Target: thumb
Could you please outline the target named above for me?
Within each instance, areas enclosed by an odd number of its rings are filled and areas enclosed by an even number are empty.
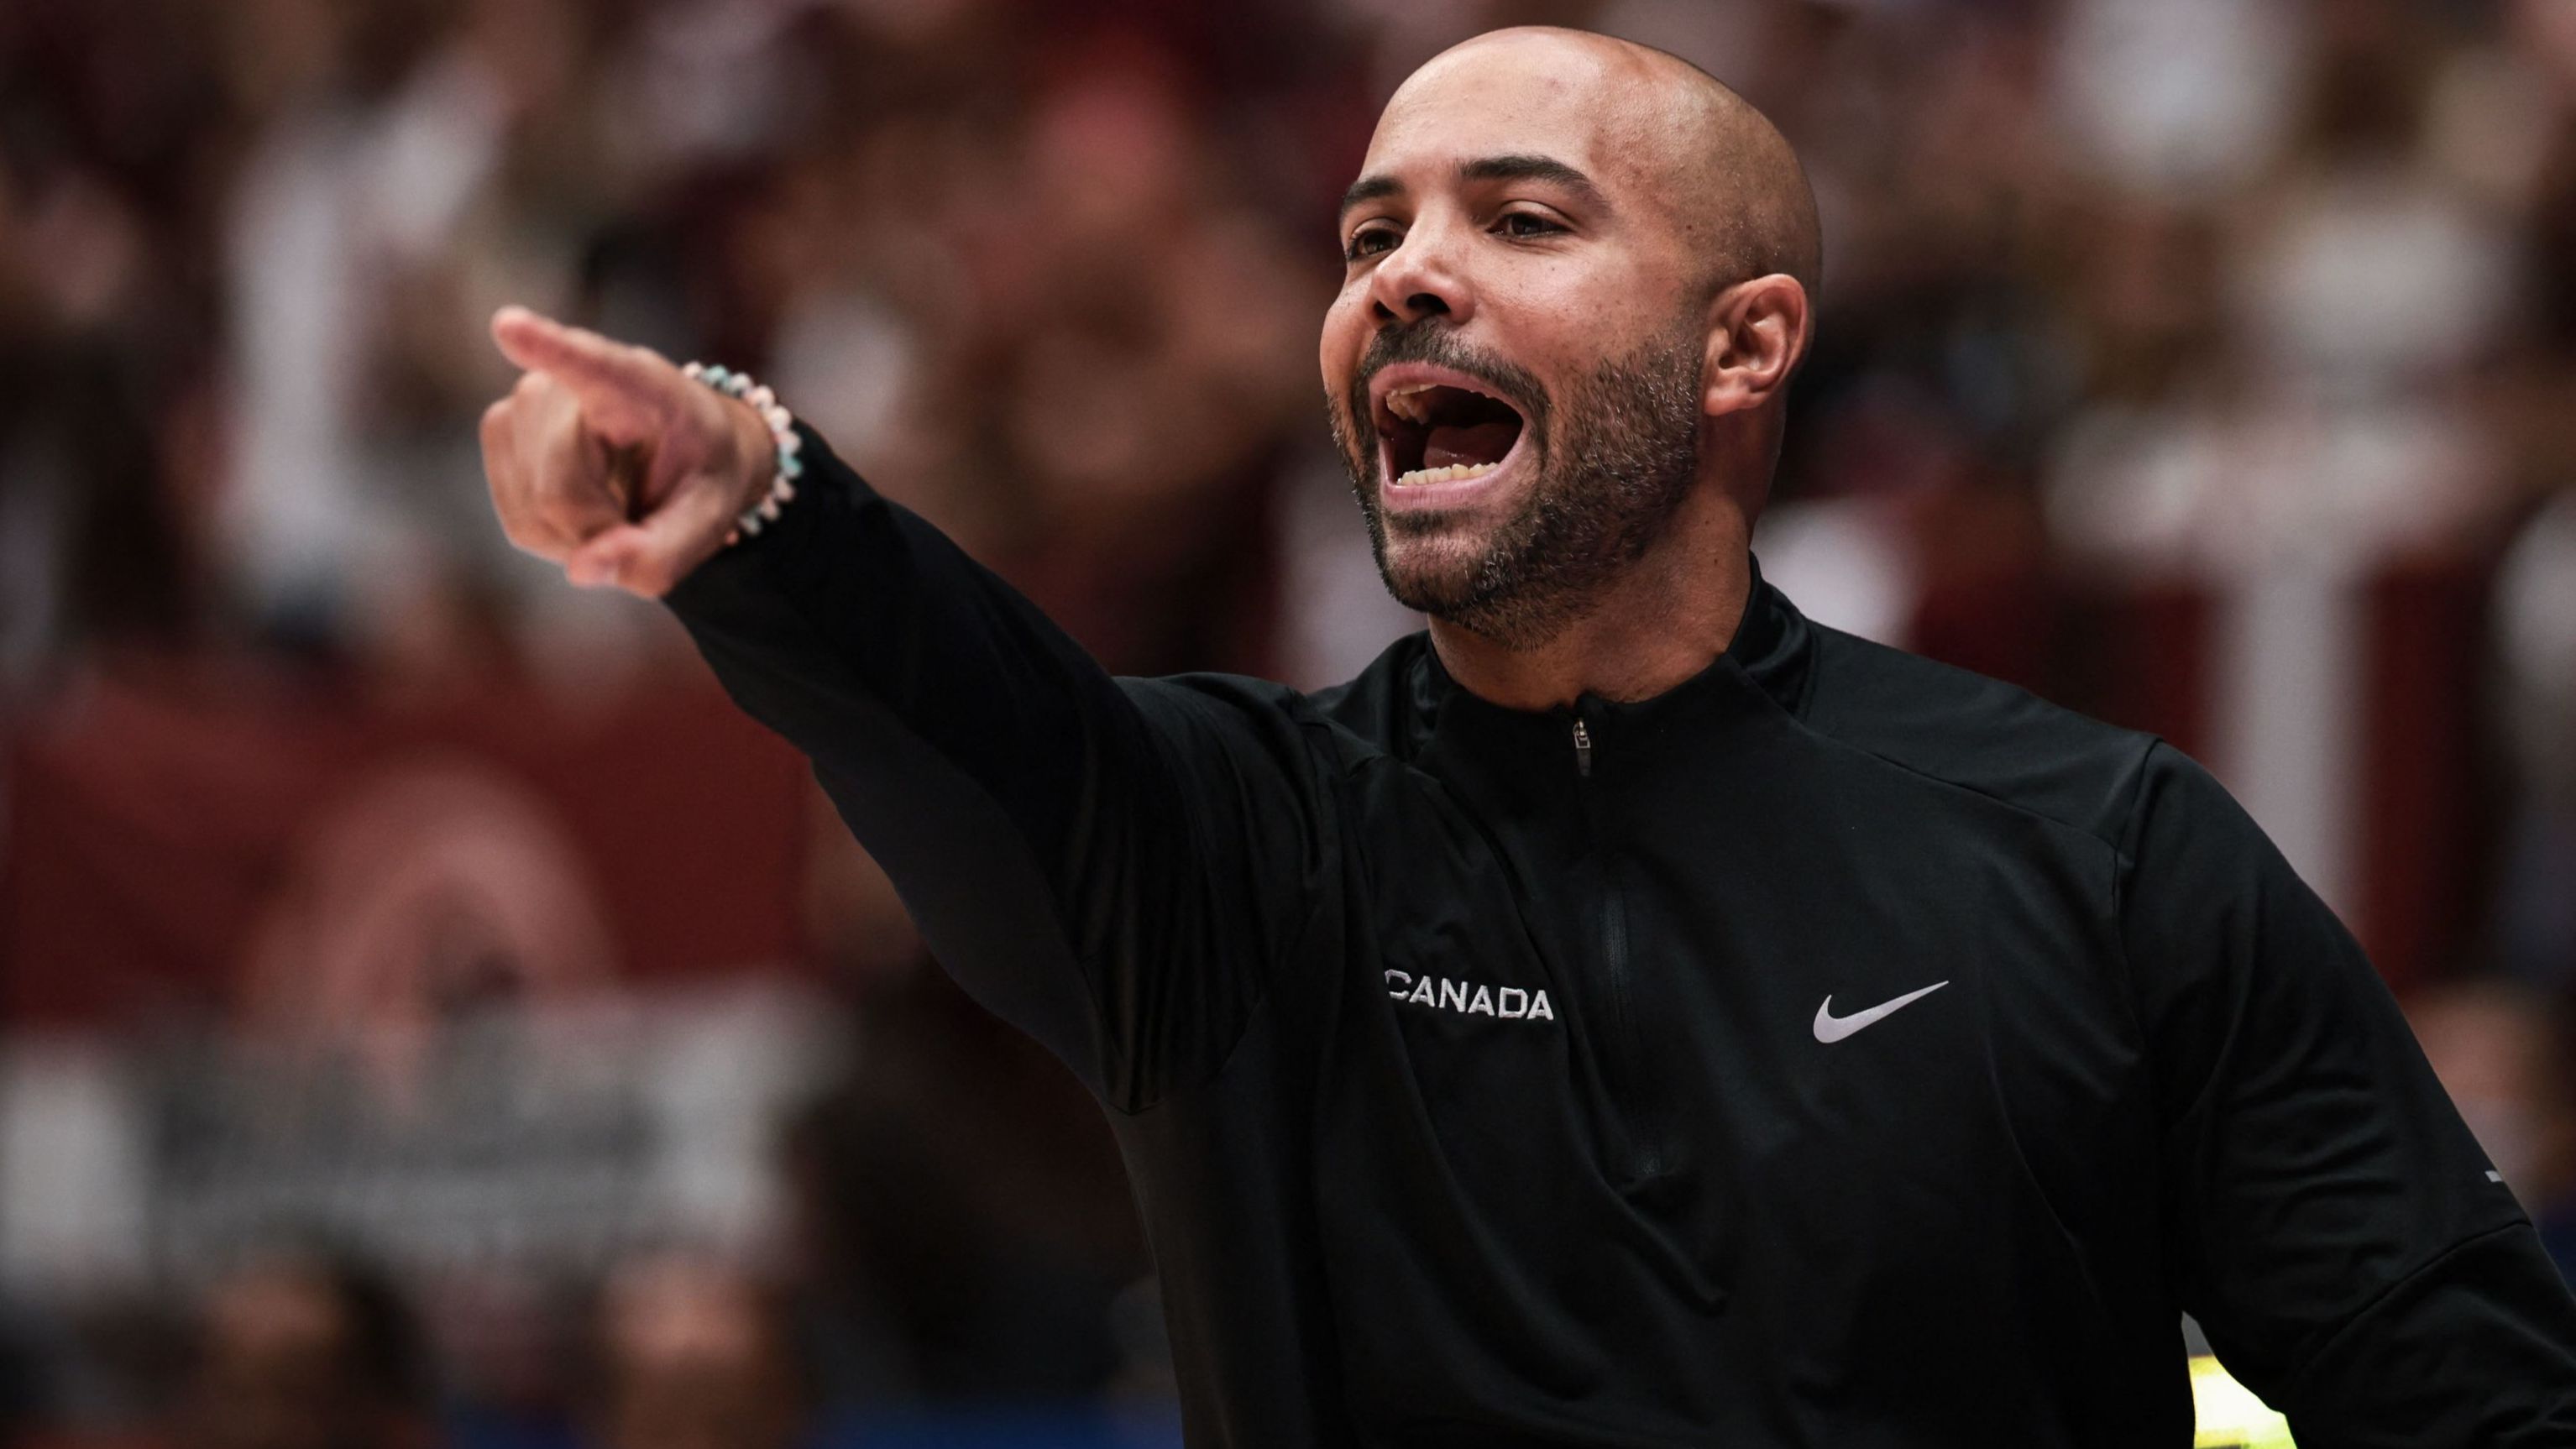
[[[719,548],[737,510],[715,478],[708,477],[675,493],[664,505],[641,521],[614,526],[587,540],[564,561],[569,581],[585,587],[612,585],[648,598],[659,598]]]

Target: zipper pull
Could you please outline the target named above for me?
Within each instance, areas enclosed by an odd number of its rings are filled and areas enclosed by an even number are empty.
[[[1586,723],[1578,717],[1573,723],[1572,734],[1578,776],[1589,777],[1592,766],[1592,743]]]

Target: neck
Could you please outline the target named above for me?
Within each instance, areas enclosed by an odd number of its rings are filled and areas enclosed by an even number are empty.
[[[1698,674],[1727,649],[1740,625],[1750,593],[1749,524],[1738,507],[1715,490],[1703,490],[1684,503],[1660,542],[1601,593],[1581,616],[1539,644],[1515,648],[1441,619],[1432,619],[1428,631],[1443,666],[1460,685],[1489,702],[1515,709],[1541,710],[1570,705],[1585,692],[1621,702],[1653,698]]]

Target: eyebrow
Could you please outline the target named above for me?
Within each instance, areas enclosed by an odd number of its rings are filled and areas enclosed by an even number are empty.
[[[1529,180],[1556,184],[1578,195],[1589,204],[1606,210],[1607,202],[1597,185],[1585,173],[1566,163],[1547,156],[1514,154],[1482,158],[1463,163],[1458,170],[1461,182]],[[1343,194],[1339,214],[1344,215],[1363,203],[1404,193],[1407,187],[1393,175],[1382,173],[1360,178]]]

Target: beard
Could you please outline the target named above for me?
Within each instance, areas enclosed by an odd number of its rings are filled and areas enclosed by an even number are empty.
[[[1347,399],[1327,406],[1332,433],[1348,469],[1382,579],[1397,602],[1518,651],[1542,646],[1591,611],[1604,588],[1643,557],[1692,488],[1699,462],[1699,399],[1703,338],[1684,326],[1603,363],[1568,387],[1561,406],[1526,370],[1466,346],[1445,325],[1426,322],[1379,332],[1357,370]],[[1390,522],[1378,505],[1378,436],[1367,394],[1368,380],[1384,365],[1409,359],[1436,363],[1490,383],[1521,405],[1534,474],[1512,514],[1472,539],[1466,515],[1451,511],[1402,514]],[[1447,534],[1466,547],[1440,547]]]

